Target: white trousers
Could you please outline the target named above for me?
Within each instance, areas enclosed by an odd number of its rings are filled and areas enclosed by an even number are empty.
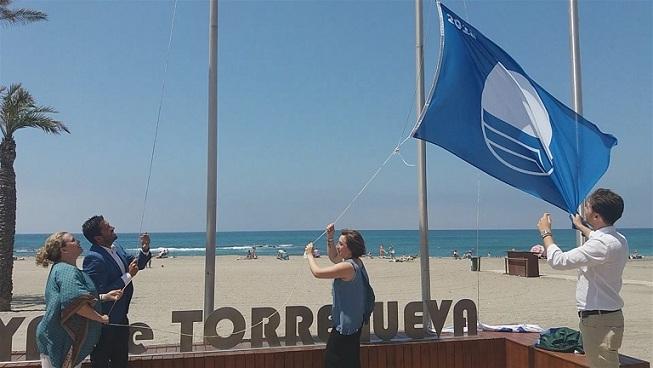
[[[612,313],[599,315],[593,315],[581,318],[579,325],[583,341],[583,348],[589,364],[591,368],[619,368],[618,350],[621,346],[624,332],[624,319],[622,311]]]

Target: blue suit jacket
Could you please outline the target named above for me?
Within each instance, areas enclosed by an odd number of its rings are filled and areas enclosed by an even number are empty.
[[[92,279],[99,294],[103,294],[116,289],[121,289],[126,286],[121,278],[123,274],[118,265],[108,251],[98,245],[92,245],[90,249],[86,254],[83,263],[83,269]],[[119,301],[115,302],[115,307],[113,301],[102,302],[102,313],[107,315],[111,309],[110,316],[110,323],[123,323],[127,315],[134,290],[133,284],[131,281],[125,289],[122,297]],[[122,261],[126,272],[129,268],[129,264],[133,261],[135,257],[126,253],[122,247],[114,244],[118,255]],[[145,254],[139,251],[138,260],[138,267],[142,270],[146,265],[152,254]]]

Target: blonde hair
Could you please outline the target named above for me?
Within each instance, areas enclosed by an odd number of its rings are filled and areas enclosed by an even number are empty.
[[[65,244],[64,235],[68,233],[60,231],[52,234],[47,238],[43,246],[37,251],[36,256],[36,264],[44,267],[48,267],[50,263],[55,263],[61,260],[61,249]]]

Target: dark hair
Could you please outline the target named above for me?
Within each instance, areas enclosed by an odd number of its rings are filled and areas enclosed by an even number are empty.
[[[608,189],[600,188],[591,194],[588,199],[588,203],[593,212],[597,212],[607,224],[612,225],[621,218],[624,208],[624,203],[622,198],[617,194]]]
[[[352,254],[352,258],[358,258],[366,253],[366,249],[363,237],[358,231],[346,229],[341,231],[341,235],[345,236],[347,245]]]
[[[104,219],[102,215],[95,215],[83,223],[82,228],[83,234],[88,241],[92,244],[96,244],[95,237],[101,235],[101,230],[100,226]]]

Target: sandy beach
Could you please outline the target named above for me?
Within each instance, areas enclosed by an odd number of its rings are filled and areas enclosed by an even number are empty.
[[[457,300],[468,298],[476,302],[479,313],[479,321],[486,324],[508,324],[519,323],[538,324],[544,328],[563,326],[578,329],[578,318],[575,312],[575,271],[554,271],[541,260],[539,278],[527,278],[504,275],[504,258],[482,258],[481,272],[471,272],[469,260],[431,258],[430,263],[431,298],[439,301],[445,299]],[[271,257],[261,257],[255,260],[238,260],[233,256],[223,256],[216,259],[216,307],[233,306],[242,313],[250,327],[251,307],[271,307],[280,311],[282,320],[278,333],[283,336],[284,306],[301,305],[309,307],[315,316],[320,306],[331,303],[331,281],[312,278],[305,259],[295,256],[288,261],[281,261]],[[144,322],[154,329],[155,338],[152,344],[179,343],[180,324],[171,322],[171,311],[203,309],[204,277],[204,257],[180,257],[153,260],[152,267],[139,272],[134,281],[136,289],[130,311],[130,322]],[[649,361],[653,361],[653,262],[648,260],[635,260],[628,263],[624,273],[624,284],[621,294],[625,301],[624,313],[626,321],[626,329],[621,353]],[[12,317],[27,317],[13,337],[13,350],[24,351],[27,326],[30,319],[43,313],[43,290],[49,270],[37,267],[32,257],[15,262],[13,312],[0,312],[0,317],[5,324]],[[419,259],[408,262],[396,263],[383,258],[364,259],[378,301],[398,301],[400,317],[406,303],[421,300]],[[194,324],[195,341],[200,341],[202,334],[200,324]],[[232,327],[227,323],[220,323],[218,331],[224,334]],[[324,266],[330,262],[323,257],[317,261]],[[403,331],[403,318],[399,317],[399,328]],[[453,324],[450,313],[446,325]],[[315,335],[315,322],[312,329]]]

